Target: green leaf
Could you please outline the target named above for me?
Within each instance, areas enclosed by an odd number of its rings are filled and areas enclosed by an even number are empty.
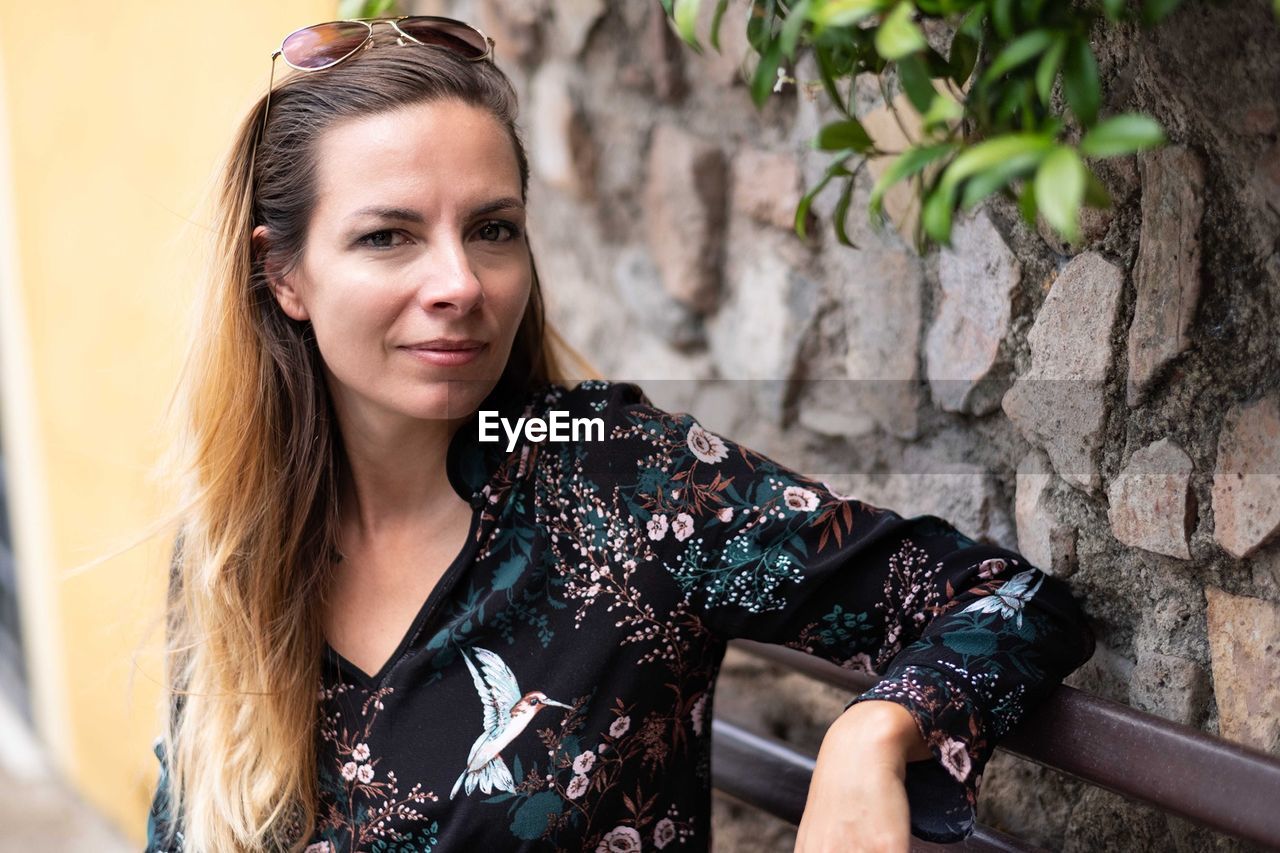
[[[1064,59],[1063,78],[1064,93],[1068,104],[1083,126],[1088,128],[1095,124],[1100,103],[1100,92],[1097,62],[1086,37],[1078,36],[1071,40]]]
[[[835,228],[838,241],[843,245],[853,248],[858,248],[848,237],[845,228],[845,222],[850,205],[855,183],[854,175],[850,175],[846,180],[845,185],[838,200],[833,213]]]
[[[1100,208],[1109,208],[1112,203],[1110,194],[1106,188],[1091,170],[1086,169],[1086,179],[1084,197],[1085,204],[1091,207]]]
[[[1144,0],[1142,11],[1144,22],[1150,25],[1156,24],[1165,18],[1180,5],[1180,0]]]
[[[1075,243],[1079,238],[1078,216],[1085,189],[1087,169],[1074,149],[1067,147],[1056,147],[1040,164],[1035,176],[1035,192],[1038,208],[1050,225],[1070,242]]]
[[[836,108],[845,114],[849,114],[844,105],[842,97],[838,90],[835,77],[839,76],[832,67],[833,59],[828,49],[820,45],[816,45],[814,52],[820,79],[828,97]]]
[[[762,107],[772,91],[777,81],[777,73],[781,60],[781,42],[775,40],[770,44],[765,52],[761,57],[753,75],[751,86],[752,99],[758,109]]]
[[[936,91],[932,84],[924,63],[918,55],[911,55],[900,60],[897,65],[901,84],[916,111],[922,114],[928,110],[933,101]]]
[[[963,106],[948,94],[937,92],[929,108],[922,117],[923,124],[926,131],[960,120],[964,114]]]
[[[884,195],[893,185],[922,171],[931,163],[954,151],[957,146],[953,143],[941,143],[934,145],[911,148],[898,156],[880,176],[870,194],[868,207],[871,217],[878,221],[883,219],[882,207]]]
[[[978,41],[965,33],[958,31],[952,40],[948,61],[952,81],[958,86],[963,86],[968,79],[976,62],[978,51]]]
[[[912,19],[914,8],[909,2],[900,2],[885,16],[876,32],[875,39],[876,50],[885,59],[896,60],[923,49],[927,44],[922,32]]]
[[[855,152],[849,151],[845,157],[837,157],[836,161],[829,167],[819,182],[803,196],[797,206],[794,224],[795,231],[802,239],[807,238],[806,227],[806,221],[812,202],[832,178],[839,176],[848,176],[853,175],[844,165],[848,157]]]
[[[928,197],[923,204],[921,219],[925,231],[928,236],[940,244],[949,245],[951,229],[953,205],[953,197],[939,186]]]
[[[1014,29],[1013,25],[1012,8],[1013,0],[994,0],[991,4],[991,15],[993,28],[1001,40],[1007,41],[1013,38]]]
[[[814,147],[820,150],[831,150],[852,149],[860,153],[864,153],[873,148],[874,144],[868,133],[860,122],[856,119],[851,118],[824,126],[820,130],[814,142]]]
[[[794,58],[796,46],[803,27],[807,20],[807,12],[812,0],[801,0],[789,12],[780,33],[781,51],[787,58]]]
[[[718,0],[717,5],[712,18],[710,36],[709,40],[713,48],[718,52],[721,50],[719,34],[723,16],[727,9],[729,0]],[[670,1],[664,0],[664,3]]]
[[[1011,181],[1033,172],[1045,156],[1045,151],[1035,150],[1012,156],[992,167],[975,175],[965,182],[960,199],[960,206],[966,209],[971,208],[983,199],[1007,186]]]
[[[941,183],[953,191],[960,183],[977,174],[994,168],[1007,160],[1027,154],[1037,153],[1042,156],[1053,147],[1052,138],[1041,134],[1008,134],[984,141],[969,148],[957,156],[949,165],[943,175]]]
[[[998,55],[983,75],[982,80],[985,85],[989,85],[1009,71],[1029,61],[1044,52],[1055,41],[1055,34],[1050,31],[1041,29],[1028,32],[1009,43]]]
[[[751,13],[747,23],[746,32],[749,44],[760,54],[764,53],[767,49],[774,36],[773,27],[775,16],[774,2],[767,0],[762,4],[759,0],[753,0]]]
[[[1053,85],[1062,62],[1062,59],[1068,44],[1067,36],[1059,35],[1055,40],[1053,44],[1044,54],[1038,64],[1035,77],[1036,90],[1042,104],[1048,106],[1052,96]]]
[[[1128,154],[1162,145],[1167,141],[1161,125],[1147,115],[1128,113],[1115,116],[1101,121],[1082,138],[1080,145],[1081,152],[1090,157],[1108,157]]]
[[[692,47],[696,48],[700,47],[697,39],[696,26],[699,8],[701,0],[675,0],[673,16],[677,32],[684,41]]]
[[[809,16],[818,31],[831,27],[843,27],[851,25],[885,9],[890,4],[885,0],[830,0],[810,8]]]
[[[1034,181],[1026,181],[1023,185],[1018,202],[1020,214],[1025,222],[1030,225],[1035,226],[1037,215],[1037,208],[1034,190]]]

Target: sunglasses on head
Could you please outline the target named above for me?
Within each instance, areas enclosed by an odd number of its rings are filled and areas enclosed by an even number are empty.
[[[309,72],[330,68],[373,46],[374,24],[385,23],[396,33],[397,45],[416,44],[445,48],[470,61],[492,60],[495,42],[472,25],[448,17],[407,15],[395,17],[346,19],[311,25],[295,30],[284,38],[280,47],[271,54],[271,67],[261,135],[265,133],[276,57],[282,57],[288,65],[298,71]]]

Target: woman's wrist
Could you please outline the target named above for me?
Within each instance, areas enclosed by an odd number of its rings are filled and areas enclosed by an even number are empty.
[[[886,700],[869,700],[851,705],[830,727],[828,735],[844,740],[880,743],[902,757],[903,763],[933,758],[933,754],[921,734],[918,726],[910,712],[900,704]]]

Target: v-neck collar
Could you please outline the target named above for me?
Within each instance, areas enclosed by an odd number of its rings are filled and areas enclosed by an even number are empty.
[[[395,649],[375,674],[368,674],[324,641],[324,660],[371,692],[380,688],[397,665],[411,653],[415,642],[467,568],[472,564],[475,553],[486,536],[482,529],[486,519],[496,522],[496,514],[484,512],[488,502],[488,486],[505,460],[521,452],[525,440],[522,432],[514,449],[508,452],[503,441],[479,442],[479,412],[497,410],[502,418],[509,419],[528,414],[529,409],[544,391],[542,386],[534,385],[524,393],[508,393],[497,387],[452,436],[446,455],[446,473],[453,489],[473,507],[467,535],[463,546],[432,589]]]

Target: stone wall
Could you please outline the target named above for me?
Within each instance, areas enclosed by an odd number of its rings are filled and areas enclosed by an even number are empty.
[[[893,230],[873,231],[863,214],[870,179],[856,193],[847,224],[858,249],[840,246],[831,231],[835,189],[818,198],[806,241],[791,230],[802,188],[815,184],[829,160],[808,143],[832,116],[808,91],[817,71],[806,58],[760,113],[751,104],[740,70],[755,59],[744,43],[745,0],[733,2],[723,26],[723,53],[696,54],[673,37],[656,0],[443,0],[409,4],[413,11],[472,19],[496,39],[499,62],[517,84],[534,170],[529,231],[554,322],[606,377],[639,382],[659,407],[695,413],[703,424],[843,491],[906,514],[935,513],[976,537],[1018,549],[1045,571],[1066,579],[1089,612],[1100,642],[1096,654],[1069,685],[1280,755],[1280,348],[1280,30],[1264,0],[1213,5],[1190,0],[1155,31],[1111,28],[1096,39],[1108,112],[1146,110],[1163,122],[1173,143],[1161,151],[1099,164],[1116,207],[1084,218],[1084,246],[1065,247],[1045,228],[1027,228],[1009,204],[995,201],[959,224],[952,248],[919,256]],[[1059,851],[1253,849],[1000,752],[985,775],[978,819]],[[720,681],[718,713],[815,749],[847,696],[731,653]],[[716,806],[717,850],[791,850],[792,829],[721,797]],[[897,130],[875,88],[856,93],[873,134]],[[909,197],[897,194],[890,210],[909,216]]]

